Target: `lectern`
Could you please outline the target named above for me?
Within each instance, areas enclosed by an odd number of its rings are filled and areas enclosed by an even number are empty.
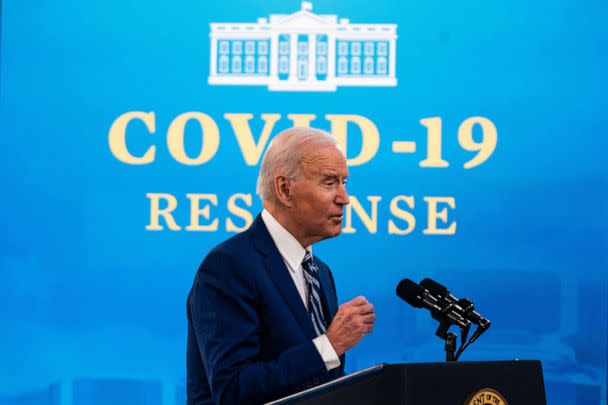
[[[431,363],[415,364],[380,364],[327,383],[269,403],[273,405],[301,404],[306,405],[320,404],[343,405],[395,404],[401,405],[546,405],[546,398],[541,363],[535,360],[515,361]]]

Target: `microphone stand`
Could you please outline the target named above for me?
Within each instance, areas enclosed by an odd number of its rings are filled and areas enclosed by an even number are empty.
[[[455,362],[456,360],[455,353],[456,347],[456,343],[457,339],[455,334],[450,332],[447,336],[445,343],[446,359],[446,363]]]
[[[446,354],[446,362],[448,363],[457,361],[455,355],[457,341],[456,336],[454,333],[448,331],[451,325],[450,322],[442,321],[437,329],[435,334],[442,339],[446,341],[444,347]]]
[[[466,339],[468,335],[470,327],[470,323],[465,327],[460,327],[461,343],[461,349],[457,352],[459,353],[455,355],[457,343],[457,338],[455,334],[448,331],[452,324],[449,321],[444,319],[445,320],[440,321],[440,324],[435,333],[439,337],[445,341],[444,349],[446,353],[446,363],[455,362],[459,359],[458,358],[462,352],[468,345],[467,343],[465,346]]]

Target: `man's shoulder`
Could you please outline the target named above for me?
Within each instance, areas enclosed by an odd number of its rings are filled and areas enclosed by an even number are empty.
[[[322,271],[326,272],[331,280],[332,284],[336,284],[334,282],[333,274],[329,266],[317,256],[315,254],[314,259],[314,260],[318,268]],[[335,285],[334,285],[334,289],[335,287]]]
[[[317,265],[318,267],[322,267],[330,271],[330,269],[328,265],[316,255],[314,255],[314,261]]]
[[[207,279],[207,282],[230,283],[252,283],[255,276],[256,263],[261,263],[252,239],[247,230],[225,240],[210,250],[206,255],[200,264],[197,270],[194,285]]]
[[[215,258],[231,259],[236,260],[245,256],[249,253],[254,253],[255,249],[249,230],[245,230],[245,231],[235,235],[225,240],[211,249],[206,256],[203,262],[211,260]]]

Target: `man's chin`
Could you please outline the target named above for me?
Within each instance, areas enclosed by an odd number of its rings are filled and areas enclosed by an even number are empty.
[[[342,231],[342,224],[340,220],[340,223],[333,226],[332,227],[329,233],[331,235],[328,237],[335,237],[339,235]]]

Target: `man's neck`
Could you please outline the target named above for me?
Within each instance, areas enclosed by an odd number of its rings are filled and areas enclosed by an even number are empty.
[[[305,248],[315,242],[305,241],[298,233],[299,227],[294,223],[290,219],[289,215],[281,209],[274,204],[268,201],[264,201],[263,206],[281,226],[287,230],[300,244],[304,248]]]

